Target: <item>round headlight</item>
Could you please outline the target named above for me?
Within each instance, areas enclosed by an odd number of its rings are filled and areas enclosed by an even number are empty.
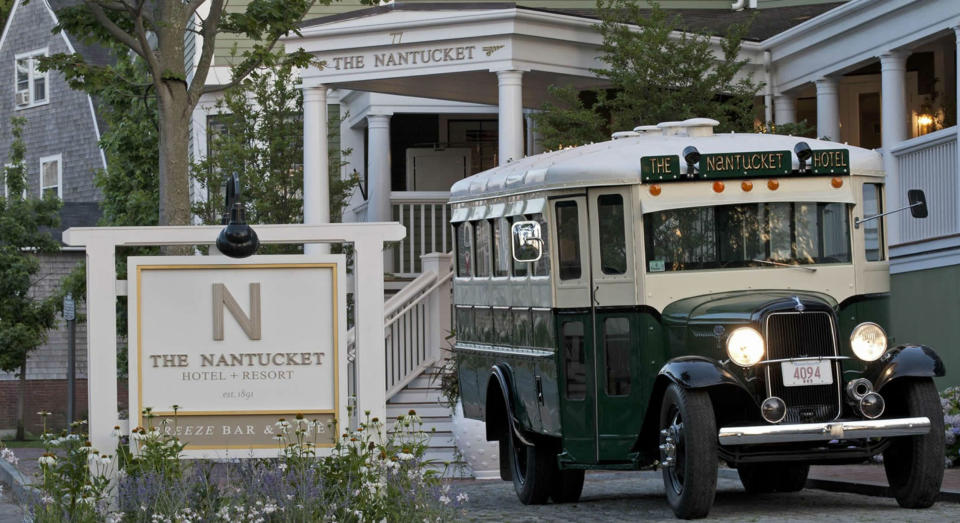
[[[764,341],[762,335],[755,329],[748,327],[742,327],[733,331],[728,338],[727,343],[727,352],[731,360],[739,366],[748,367],[753,365],[760,361],[764,355]]]
[[[877,324],[870,322],[865,322],[857,326],[853,331],[850,339],[851,347],[855,355],[862,360],[867,361],[875,361],[883,355],[887,348],[887,338],[882,328]]]

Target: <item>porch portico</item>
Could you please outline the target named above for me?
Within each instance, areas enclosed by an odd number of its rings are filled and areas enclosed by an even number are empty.
[[[393,221],[390,126],[395,109],[389,104],[400,96],[426,100],[423,105],[436,105],[441,101],[456,101],[454,112],[486,113],[495,109],[498,123],[496,163],[503,164],[533,152],[527,145],[532,126],[525,125],[524,109],[542,105],[549,85],[571,85],[582,89],[603,85],[592,71],[603,66],[597,59],[601,39],[594,28],[595,20],[517,7],[512,4],[394,4],[306,22],[300,36],[285,39],[287,50],[302,48],[318,57],[316,64],[303,71],[305,158],[305,194],[316,186],[325,195],[327,132],[324,119],[327,89],[339,89],[342,101],[359,98],[352,92],[379,93],[364,100],[367,104],[356,107],[363,117],[348,115],[344,141],[352,128],[366,127],[365,152],[347,159],[342,172],[360,172],[366,192],[366,221]],[[315,222],[329,221],[329,210],[313,197],[305,203],[305,217]],[[402,105],[418,106],[406,99]]]

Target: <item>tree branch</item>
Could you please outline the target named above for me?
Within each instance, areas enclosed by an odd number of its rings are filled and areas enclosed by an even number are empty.
[[[146,58],[145,54],[149,54],[149,46],[145,47],[141,47],[141,43],[136,38],[125,31],[116,24],[109,18],[101,5],[93,0],[84,0],[84,2],[99,24],[105,28],[111,35],[142,57]]]
[[[237,85],[261,64],[256,63],[252,63],[238,72],[240,74],[234,74],[229,83],[219,88],[219,90],[225,91],[231,89]],[[280,37],[280,35],[271,41],[267,48],[267,52],[272,52]]]
[[[145,2],[141,0],[136,11],[131,13],[133,17],[137,38],[145,51],[142,56],[146,62],[153,78],[154,83],[158,85],[161,80],[163,71],[159,62],[156,56],[153,52],[148,41],[146,31],[143,22],[143,11]]]
[[[188,19],[206,0],[191,0],[186,6],[186,10],[185,11]],[[214,9],[214,6],[211,7],[211,13]]]
[[[224,0],[213,0],[211,4],[209,17],[204,22],[200,33],[203,38],[203,42],[201,54],[191,84],[188,89],[188,98],[192,104],[195,104],[199,99],[206,81],[213,58],[215,47],[215,38],[220,19],[224,10]]]

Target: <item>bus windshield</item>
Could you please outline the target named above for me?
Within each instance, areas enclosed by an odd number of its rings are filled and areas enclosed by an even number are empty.
[[[850,236],[847,207],[841,203],[788,202],[784,203],[757,203],[674,209],[644,215],[646,262],[648,272],[754,267],[774,267],[778,264],[801,265],[827,263],[849,263],[851,259]]]

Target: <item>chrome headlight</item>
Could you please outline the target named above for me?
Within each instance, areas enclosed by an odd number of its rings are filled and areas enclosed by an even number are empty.
[[[738,365],[744,367],[748,367],[756,364],[763,358],[765,350],[764,340],[761,334],[756,330],[750,327],[742,327],[733,331],[727,339],[727,352],[731,360]]]
[[[885,352],[887,348],[887,338],[883,329],[877,324],[870,322],[864,322],[855,327],[851,334],[850,341],[851,347],[855,355],[862,360],[867,361],[874,361],[881,357]]]

